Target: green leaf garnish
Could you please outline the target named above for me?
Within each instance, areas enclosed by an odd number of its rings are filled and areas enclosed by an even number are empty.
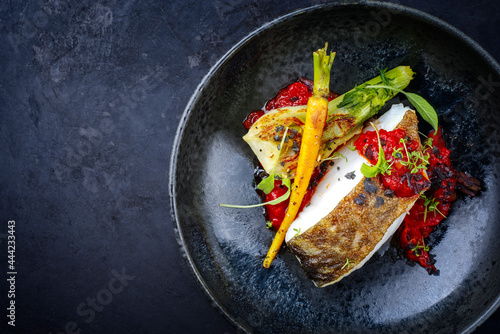
[[[433,127],[436,132],[438,128],[438,117],[436,112],[432,106],[421,96],[414,93],[403,92],[408,99],[411,104],[415,107],[423,119]]]
[[[436,134],[438,127],[438,118],[437,114],[435,110],[424,98],[417,94],[413,93],[406,92],[400,89],[395,88],[389,85],[369,85],[364,87],[365,89],[374,88],[378,88],[392,90],[403,94],[407,97],[409,101],[415,108],[422,118],[431,125],[434,129]]]
[[[274,188],[275,179],[274,174],[272,174],[267,177],[263,179],[262,180],[257,186],[257,189],[262,190],[265,194],[269,194]]]
[[[372,122],[371,124],[375,130],[377,135],[379,146],[379,152],[377,164],[373,166],[370,166],[365,163],[362,164],[360,171],[364,176],[369,178],[377,176],[379,173],[386,174],[386,173],[390,175],[390,170],[392,163],[390,166],[385,158],[385,154],[382,147],[379,132],[376,126]]]

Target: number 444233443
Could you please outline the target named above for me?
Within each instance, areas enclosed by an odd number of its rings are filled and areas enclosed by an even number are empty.
[[[15,271],[15,221],[11,219],[8,223],[8,267],[10,271]]]

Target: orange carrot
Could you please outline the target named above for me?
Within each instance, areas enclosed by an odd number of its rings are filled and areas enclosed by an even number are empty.
[[[313,53],[314,67],[314,79],[313,94],[309,99],[307,105],[306,117],[295,178],[292,186],[289,205],[284,219],[277,233],[262,265],[268,269],[279,250],[285,238],[286,233],[292,223],[295,219],[305,194],[315,167],[328,112],[328,98],[331,68],[335,55],[332,51],[330,55],[326,55],[327,43],[324,49],[320,49]]]

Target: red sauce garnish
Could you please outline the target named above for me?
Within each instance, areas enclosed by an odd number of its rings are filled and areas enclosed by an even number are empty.
[[[268,111],[279,108],[293,106],[306,105],[310,96],[312,96],[312,90],[310,91],[308,87],[304,84],[300,82],[295,82],[280,90],[276,96],[272,99],[267,102],[265,106],[265,110]]]
[[[247,131],[248,130],[249,130],[254,123],[262,116],[265,114],[265,111],[261,110],[257,110],[248,114],[244,121],[243,120],[243,125]]]
[[[275,97],[268,101],[263,109],[254,111],[247,115],[247,116],[243,122],[244,127],[248,130],[256,121],[268,111],[279,108],[302,105],[306,105],[310,96],[312,96],[313,90],[313,81],[304,78],[300,78],[299,80],[291,84],[280,90]],[[330,101],[339,95],[333,92],[329,92],[328,99]]]
[[[266,220],[271,222],[273,228],[278,229],[285,216],[289,203],[289,199],[275,205],[265,205],[265,214]],[[267,195],[260,191],[259,191],[262,198],[263,202],[271,201],[283,195],[287,192],[287,187],[282,185],[282,180],[275,180],[274,189]]]
[[[390,170],[383,174],[377,175],[384,187],[390,189],[397,197],[410,197],[421,192],[425,188],[431,184],[424,173],[420,168],[416,173],[412,173],[413,166],[407,165],[408,158],[408,154],[418,150],[420,146],[419,142],[411,140],[406,136],[406,132],[400,128],[392,131],[379,130],[380,139],[386,160],[391,166]],[[379,145],[378,138],[375,131],[366,131],[356,140],[354,144],[359,154],[363,156],[373,165],[377,164],[379,152]],[[404,138],[404,144],[400,141]]]
[[[456,198],[456,192],[455,190],[457,182],[455,170],[452,168],[449,156],[451,152],[445,147],[445,143],[442,137],[441,129],[440,128],[435,136],[433,131],[428,135],[433,141],[433,147],[429,151],[429,167],[427,172],[432,183],[430,190],[426,192],[425,197],[418,200],[405,218],[399,230],[399,239],[401,247],[405,253],[406,257],[410,260],[418,263],[427,270],[430,274],[436,272],[435,261],[430,257],[424,241],[438,224],[448,215],[451,204]]]
[[[270,221],[274,229],[278,229],[285,216],[289,203],[289,199],[275,205],[264,205],[265,210],[264,214],[266,221]],[[315,192],[317,184],[318,184],[326,173],[328,168],[328,162],[324,162],[314,170],[310,183],[301,205],[299,209],[299,213],[309,204],[312,197]],[[261,189],[256,191],[260,195],[263,202],[271,201],[283,195],[287,192],[287,187],[282,185],[282,180],[275,180],[274,189],[269,194],[265,194]],[[259,166],[255,173],[256,185],[262,180],[262,175],[267,175],[261,166]]]

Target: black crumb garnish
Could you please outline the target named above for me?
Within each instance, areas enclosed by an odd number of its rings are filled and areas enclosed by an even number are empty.
[[[353,172],[350,172],[346,174],[345,173],[345,178],[348,178],[346,179],[352,180],[356,178],[355,171],[351,171]]]
[[[364,181],[364,189],[368,194],[372,194],[377,192],[378,191],[378,187],[374,184],[371,178],[365,178]]]
[[[376,199],[375,208],[377,208],[383,205],[384,204],[384,200],[383,197],[377,196]]]
[[[359,194],[354,200],[355,203],[359,205],[361,205],[365,204],[366,200],[366,195],[364,194]]]
[[[384,192],[384,196],[389,197],[387,198],[392,198],[394,197],[394,193],[391,189],[387,188]]]
[[[372,160],[373,158],[373,148],[371,144],[370,146],[368,146],[364,154],[364,155],[368,160]]]

